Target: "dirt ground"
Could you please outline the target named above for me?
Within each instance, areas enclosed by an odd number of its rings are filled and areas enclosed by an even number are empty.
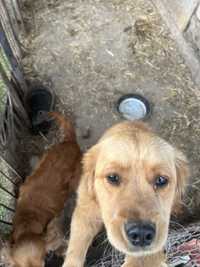
[[[119,97],[128,93],[139,93],[145,96],[152,103],[153,111],[149,124],[163,137],[185,152],[191,164],[193,182],[187,203],[191,208],[199,207],[200,201],[199,193],[200,155],[200,92],[192,82],[190,74],[181,57],[175,44],[172,40],[168,30],[159,15],[150,1],[142,0],[60,0],[24,0],[24,13],[28,35],[26,42],[28,54],[24,59],[25,72],[28,78],[37,78],[51,86],[55,91],[60,101],[59,108],[72,116],[76,124],[79,141],[84,150],[96,142],[105,129],[122,119],[116,111],[116,102]]]

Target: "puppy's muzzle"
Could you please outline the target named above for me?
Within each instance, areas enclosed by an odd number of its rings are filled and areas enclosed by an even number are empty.
[[[132,245],[136,247],[140,247],[143,248],[151,245],[155,237],[156,232],[156,228],[154,224],[149,222],[142,221],[138,221],[128,220],[124,227],[127,238]]]

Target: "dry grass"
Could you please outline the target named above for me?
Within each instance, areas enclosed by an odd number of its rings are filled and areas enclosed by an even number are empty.
[[[77,128],[80,144],[85,148],[95,143],[103,130],[120,119],[115,110],[115,103],[119,96],[126,93],[135,92],[145,95],[153,104],[153,115],[149,123],[165,138],[185,152],[191,163],[191,181],[188,194],[185,203],[188,208],[186,214],[193,215],[199,219],[200,193],[199,177],[200,173],[200,148],[199,144],[200,128],[200,93],[191,80],[190,74],[174,43],[171,38],[169,32],[155,9],[149,1],[141,0],[93,0],[85,2],[72,0],[68,1],[43,0],[39,1],[24,0],[24,13],[26,25],[29,34],[26,41],[28,54],[24,59],[24,63],[26,74],[29,79],[37,79],[41,80],[54,88],[60,100],[59,108],[66,111],[71,110],[77,122]],[[40,137],[33,137],[25,135],[20,145],[22,159],[20,168],[28,173],[27,160],[31,155],[41,153],[43,148],[50,142]],[[172,259],[175,255],[176,242],[186,242],[192,237],[189,229],[172,232],[169,238],[169,258]],[[124,257],[108,247],[101,260],[93,266],[119,266]],[[86,128],[91,130],[88,139],[81,138]],[[198,226],[191,226],[195,228],[194,237],[199,238],[199,230]]]
[[[195,210],[200,205],[199,190],[199,180],[200,170],[199,166],[200,156],[199,145],[200,123],[200,109],[199,105],[200,97],[199,91],[195,87],[191,79],[190,74],[175,46],[166,27],[155,9],[149,2],[142,0],[92,1],[88,1],[87,6],[73,1],[63,1],[43,0],[41,1],[26,1],[25,16],[29,22],[30,35],[28,36],[29,50],[30,54],[24,59],[25,69],[28,77],[33,78],[37,77],[44,81],[53,80],[53,85],[63,104],[64,109],[71,107],[72,111],[79,120],[89,128],[87,118],[89,113],[94,114],[92,120],[93,128],[97,128],[96,133],[92,135],[89,141],[81,139],[81,143],[94,143],[98,136],[98,132],[103,130],[105,124],[111,124],[119,119],[113,110],[114,103],[121,94],[130,92],[130,85],[137,92],[146,95],[154,104],[154,113],[150,123],[159,131],[162,136],[184,151],[191,162],[192,182],[186,202],[189,209]],[[115,27],[115,25],[123,31],[118,35],[117,30],[109,31],[109,37],[107,32],[109,28]],[[106,118],[98,123],[98,114]],[[52,39],[55,30],[58,34],[56,39]],[[125,41],[119,41],[120,36]],[[87,108],[82,104],[87,102]],[[79,106],[84,107],[79,111]],[[107,57],[111,58],[107,63]],[[84,128],[78,130],[83,132]],[[102,45],[98,47],[100,41]]]

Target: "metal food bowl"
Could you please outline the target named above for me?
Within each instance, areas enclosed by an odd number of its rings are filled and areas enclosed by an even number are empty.
[[[151,108],[150,104],[148,100],[142,96],[137,94],[129,94],[121,97],[119,99],[117,103],[117,109],[118,111],[125,119],[130,120],[144,120],[148,118],[151,112]]]

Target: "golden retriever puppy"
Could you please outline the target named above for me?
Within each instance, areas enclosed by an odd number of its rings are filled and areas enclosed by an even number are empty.
[[[39,162],[35,170],[30,176],[26,178],[25,183],[21,186],[17,202],[16,211],[13,222],[13,231],[11,237],[11,242],[9,252],[10,265],[16,267],[40,267],[44,266],[44,260],[46,251],[48,247],[48,238],[45,239],[49,228],[52,233],[52,227],[51,222],[55,217],[59,215],[64,207],[65,202],[71,193],[75,191],[78,185],[81,169],[81,152],[76,139],[75,131],[70,121],[65,119],[61,114],[53,112],[48,114],[57,121],[64,135],[63,141],[61,143],[54,145],[47,151]]]
[[[162,252],[167,239],[170,215],[179,203],[181,195],[184,191],[188,174],[188,166],[187,161],[183,154],[165,141],[153,133],[145,124],[138,122],[123,122],[113,127],[106,132],[97,144],[88,151],[83,158],[83,173],[78,191],[78,198],[75,210],[72,219],[70,239],[65,261],[63,267],[83,267],[87,250],[93,239],[103,225],[105,226],[108,238],[112,245],[120,251],[126,254],[125,262],[122,267],[158,267],[165,266],[165,258]]]

